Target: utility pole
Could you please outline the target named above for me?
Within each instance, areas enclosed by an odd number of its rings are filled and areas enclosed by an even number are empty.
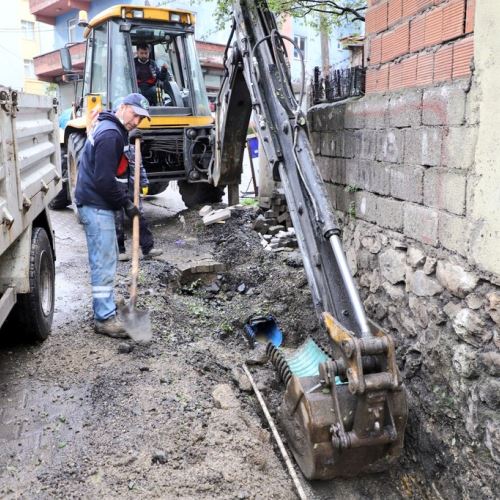
[[[328,28],[327,15],[324,13],[319,13],[319,26],[320,34],[321,50],[322,72],[322,76],[325,77],[329,73],[330,67],[329,37],[330,33]]]

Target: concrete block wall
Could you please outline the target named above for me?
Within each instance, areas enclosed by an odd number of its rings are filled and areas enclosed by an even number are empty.
[[[411,89],[398,92],[372,95],[346,103],[315,106],[310,113],[310,129],[323,177],[332,192],[332,201],[336,209],[357,214],[356,218],[374,222],[383,227],[399,230],[423,244],[457,253],[466,259],[469,254],[469,246],[474,227],[466,225],[468,186],[475,174],[472,169],[477,139],[478,124],[470,120],[467,111],[474,96],[469,93],[469,80],[462,80],[438,87]],[[465,228],[458,241],[450,240],[446,229],[452,221]],[[419,232],[415,232],[414,222],[423,219],[428,221]],[[369,208],[377,205],[377,219]]]
[[[366,15],[366,64],[367,68],[366,85],[367,93],[428,85],[465,77],[471,74],[471,65],[474,49],[474,26],[475,0],[369,0]]]
[[[483,116],[496,108],[495,77],[491,74],[491,98],[489,104],[484,102],[491,65],[488,58],[481,62],[481,73],[475,74],[470,51],[462,58],[462,44],[474,44],[474,1],[385,0],[371,3],[366,17],[370,44],[389,35],[392,48],[380,49],[380,62],[369,69],[379,74],[387,73],[387,85],[369,88],[366,97],[312,107],[308,115],[310,134],[318,166],[343,229],[344,247],[368,314],[398,340],[398,359],[409,395],[410,415],[404,461],[413,472],[417,463],[424,477],[417,481],[428,486],[429,498],[499,498],[500,488],[497,479],[500,467],[500,278],[498,252],[474,250],[489,238],[487,249],[494,249],[500,198],[495,198],[500,180],[494,136],[491,123],[482,127]],[[414,73],[406,81],[408,85],[396,87],[389,85],[392,67],[414,58],[418,61]],[[409,39],[416,23],[422,25],[424,46],[400,44],[399,38]],[[427,72],[419,73],[418,58],[431,57]],[[452,58],[445,65],[438,57],[449,50]],[[489,44],[499,30],[490,28],[491,37],[480,36]],[[483,24],[489,24],[488,6],[484,4]],[[451,12],[461,20],[455,24],[447,19]],[[435,28],[435,18],[441,18],[440,29]],[[435,77],[442,70],[447,78]]]

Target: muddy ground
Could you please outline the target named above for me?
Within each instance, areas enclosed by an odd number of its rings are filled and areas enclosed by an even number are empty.
[[[288,346],[295,346],[310,335],[321,337],[298,254],[265,252],[250,224],[256,214],[256,208],[237,209],[226,223],[205,227],[196,211],[177,212],[167,200],[154,199],[145,206],[158,246],[164,250],[161,260],[141,261],[139,305],[151,310],[154,338],[148,346],[130,344],[131,351],[122,341],[93,334],[86,248],[83,232],[70,210],[52,212],[57,246],[57,299],[52,336],[41,345],[26,345],[4,337],[0,352],[0,497],[5,498],[145,498],[292,499],[297,494],[254,395],[241,389],[235,381],[235,371],[244,361],[255,356],[243,334],[242,324],[253,313],[273,313],[280,323]],[[397,468],[377,476],[312,484],[300,478],[309,498],[432,498],[432,486],[425,484],[412,458],[412,451],[407,449]],[[251,368],[275,416],[283,385],[269,363]],[[225,269],[186,280],[178,273],[187,263],[209,259],[221,263]],[[119,263],[117,293],[127,294],[129,263]]]

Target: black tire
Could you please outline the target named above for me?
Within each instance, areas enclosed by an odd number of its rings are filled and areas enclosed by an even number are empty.
[[[186,181],[178,181],[179,191],[184,203],[188,208],[192,208],[198,205],[221,202],[224,194],[223,188],[217,187],[207,183],[189,183]]]
[[[67,155],[65,151],[61,151],[61,171],[63,180],[61,189],[54,199],[49,203],[49,207],[54,210],[61,210],[65,208],[71,204],[71,199],[69,195],[68,180]]]
[[[54,310],[55,284],[55,269],[52,249],[45,229],[36,226],[33,230],[31,243],[29,275],[30,292],[26,294],[18,294],[16,304],[11,313],[10,324],[16,326],[16,331],[20,332],[26,340],[35,341],[44,341],[50,333]]]
[[[149,185],[148,194],[151,195],[155,195],[161,193],[166,190],[170,182],[165,182],[151,184]]]
[[[76,186],[78,167],[81,155],[82,154],[86,139],[86,134],[83,132],[73,132],[68,136],[67,152],[68,192],[68,196],[70,203],[73,202],[74,192]]]

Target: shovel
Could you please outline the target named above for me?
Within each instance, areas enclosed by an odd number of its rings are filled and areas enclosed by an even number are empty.
[[[122,319],[125,330],[132,340],[143,343],[150,341],[152,337],[152,333],[150,315],[148,310],[140,310],[136,308],[137,294],[137,285],[139,269],[139,216],[133,216],[132,227],[132,260],[130,294],[129,302],[125,305],[121,311]],[[134,205],[139,208],[140,169],[141,163],[141,150],[140,137],[136,137],[135,142],[135,158],[134,181]]]

